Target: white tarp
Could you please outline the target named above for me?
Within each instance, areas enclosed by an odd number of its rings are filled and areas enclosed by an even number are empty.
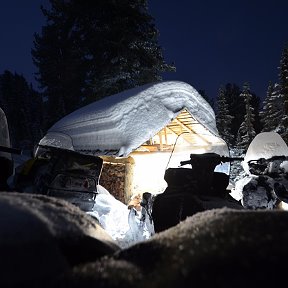
[[[252,160],[257,160],[263,158],[268,159],[274,156],[288,156],[288,148],[286,143],[278,133],[274,132],[264,132],[257,134],[253,140],[250,144],[242,163],[243,168],[247,174],[250,174],[249,169],[248,162]]]
[[[274,174],[269,174],[267,165],[267,172],[263,172],[263,175],[253,174],[253,169],[250,173],[249,166],[249,161],[253,160],[266,159],[276,156],[288,156],[288,148],[285,142],[277,132],[264,132],[257,134],[249,146],[243,161],[241,164],[245,172],[242,178],[237,181],[234,188],[232,190],[231,194],[236,200],[240,200],[245,209],[274,209],[279,203],[278,197],[275,193],[275,187],[280,184],[285,186],[282,187],[287,187],[286,173],[288,168],[287,161],[282,162],[279,167],[277,164],[274,168],[278,167]],[[282,209],[286,209],[283,205]]]

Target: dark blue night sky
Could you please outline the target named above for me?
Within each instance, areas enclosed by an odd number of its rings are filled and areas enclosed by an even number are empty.
[[[217,95],[219,87],[229,82],[234,83],[241,87],[244,82],[248,81],[253,92],[260,97],[265,97],[269,81],[278,81],[278,68],[283,48],[288,42],[287,18],[288,14],[288,1],[284,0],[265,1],[255,0],[230,1],[226,0],[212,1],[170,0],[163,1],[148,0],[150,13],[155,19],[156,26],[160,33],[159,41],[164,51],[165,58],[168,63],[174,62],[177,69],[176,73],[170,73],[164,76],[164,80],[183,80],[198,89],[205,90],[208,96],[213,97]],[[40,4],[47,4],[48,0],[11,0],[0,2],[0,35],[1,39],[0,50],[0,74],[6,69],[22,75],[37,88],[33,73],[37,71],[32,63],[31,50],[33,43],[33,33],[41,31],[41,26],[45,23],[40,10]]]

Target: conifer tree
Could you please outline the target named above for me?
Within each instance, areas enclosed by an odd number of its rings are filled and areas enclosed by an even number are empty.
[[[201,96],[209,103],[213,110],[215,109],[214,105],[215,107],[214,99],[209,97],[206,93],[206,91],[204,90],[199,89],[201,90],[198,91]]]
[[[261,100],[255,93],[251,92],[252,98],[250,103],[254,110],[253,109],[254,117],[254,122],[253,124],[256,134],[261,132],[260,131],[262,130],[263,126],[261,120],[260,122],[260,117],[259,112],[260,114],[260,108]]]
[[[34,62],[38,69],[38,79],[49,101],[49,113],[52,123],[62,116],[83,105],[109,95],[114,94],[133,87],[160,80],[163,72],[172,71],[176,69],[164,61],[162,50],[158,43],[158,32],[155,27],[154,20],[148,13],[147,0],[123,0],[119,1],[109,0],[90,1],[70,0],[50,0],[51,8],[42,10],[47,20],[47,25],[42,28],[42,35],[36,34],[32,53]]]
[[[288,44],[283,50],[280,62],[279,73],[279,81],[281,94],[283,98],[283,107],[284,109],[282,118],[281,123],[278,128],[280,134],[286,143],[288,143]]]
[[[217,107],[216,120],[217,128],[221,137],[224,139],[229,146],[232,144],[234,136],[231,133],[231,126],[233,118],[234,117],[230,115],[226,97],[225,92],[223,87],[222,86],[219,90],[217,100]]]
[[[30,148],[39,141],[41,136],[40,132],[42,123],[42,101],[39,93],[33,90],[28,84],[24,77],[16,73],[14,74],[6,70],[0,77],[0,105],[5,113],[9,127],[10,138],[12,146],[22,148]]]
[[[225,86],[225,97],[227,100],[228,107],[229,111],[229,114],[233,116],[231,127],[231,134],[235,136],[233,137],[236,138],[237,132],[239,128],[239,127],[243,121],[245,112],[245,105],[243,97],[240,97],[241,91],[240,87],[237,85],[233,83],[227,83]],[[234,139],[234,145],[236,139]]]
[[[281,89],[281,93],[283,96],[284,97],[285,115],[288,115],[288,45],[283,49],[282,56],[280,61],[280,65],[279,70],[280,68],[279,78]]]
[[[254,119],[255,121],[254,109],[251,104],[252,96],[250,89],[249,83],[244,83],[243,88],[243,90],[239,97],[244,97],[245,109],[246,112],[244,116],[244,120],[241,124],[238,131],[237,136],[237,145],[238,147],[246,150],[256,134],[254,127]]]
[[[270,82],[267,91],[266,97],[263,102],[263,106],[261,111],[260,114],[261,121],[263,125],[263,127],[262,131],[265,132],[273,131],[277,131],[280,123],[283,116],[283,96],[281,93],[280,85],[276,83],[274,84]]]

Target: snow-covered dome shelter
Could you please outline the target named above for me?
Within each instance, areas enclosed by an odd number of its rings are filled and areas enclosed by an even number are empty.
[[[52,126],[38,144],[77,151],[77,152],[102,157],[106,163],[124,165],[126,174],[123,188],[125,198],[136,192],[143,192],[160,193],[165,189],[166,184],[163,178],[166,166],[179,165],[180,161],[189,159],[191,153],[215,152],[221,155],[228,155],[228,148],[224,140],[220,138],[216,126],[215,115],[213,109],[191,85],[178,81],[165,81],[145,85],[110,96],[90,104],[77,110],[66,116]]]
[[[0,165],[1,169],[0,178],[0,189],[4,190],[8,188],[7,185],[7,179],[12,175],[13,171],[13,162],[11,152],[14,149],[11,149],[10,138],[7,119],[5,114],[3,110],[0,107]]]

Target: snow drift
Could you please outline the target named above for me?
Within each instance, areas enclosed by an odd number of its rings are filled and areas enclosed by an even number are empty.
[[[287,244],[288,236],[288,212],[282,211],[264,211],[238,210],[223,208],[198,213],[166,231],[156,234],[150,240],[140,243],[113,255],[76,267],[61,283],[60,287],[136,287],[205,287],[277,287],[282,283],[286,274],[285,260],[288,255],[288,248]]]
[[[119,250],[93,219],[69,203],[43,196],[3,192],[0,198],[1,216],[1,266],[1,287],[71,287],[176,287],[279,287],[287,270],[284,260],[288,257],[288,211],[266,211],[238,210],[223,208],[198,213],[175,226],[127,249]]]
[[[6,192],[0,192],[0,201],[0,285],[2,287],[52,287],[51,282],[77,264],[93,260],[120,250],[118,246],[99,224],[96,220],[82,211],[77,207],[63,200],[41,195],[35,195],[26,193]]]

